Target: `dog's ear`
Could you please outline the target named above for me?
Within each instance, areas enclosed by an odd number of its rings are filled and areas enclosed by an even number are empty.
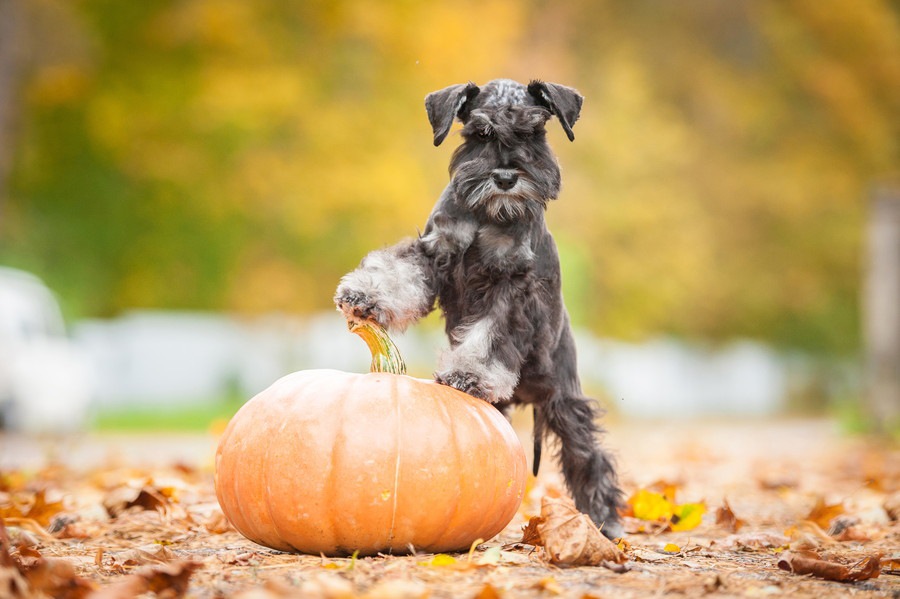
[[[462,122],[466,120],[472,101],[480,91],[478,86],[471,82],[467,84],[457,84],[429,94],[425,99],[425,104],[428,117],[433,130],[435,147],[440,145],[447,135],[452,125],[454,118],[458,117]]]
[[[574,141],[574,135],[572,127],[579,117],[583,101],[583,97],[575,89],[561,85],[534,80],[527,87],[529,94],[534,97],[537,102],[551,111],[559,120],[570,141]]]

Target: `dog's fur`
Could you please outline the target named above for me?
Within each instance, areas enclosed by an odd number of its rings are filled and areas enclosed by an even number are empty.
[[[436,299],[444,314],[450,345],[435,375],[436,380],[496,404],[502,410],[513,404],[532,404],[534,411],[535,473],[539,465],[543,434],[549,430],[559,441],[559,457],[566,482],[579,510],[588,513],[610,539],[624,534],[617,511],[621,500],[613,463],[596,442],[598,407],[582,393],[577,373],[575,346],[562,297],[558,254],[543,215],[549,201],[558,198],[561,171],[546,141],[545,122],[555,115],[571,141],[574,137],[572,128],[580,113],[583,99],[573,88],[535,81],[526,86],[509,80],[495,80],[481,88],[471,83],[452,86],[426,96],[426,108],[437,146],[445,139],[455,118],[463,122],[463,143],[454,152],[450,166],[451,180],[435,206],[421,236],[368,254],[357,269],[342,278],[334,300],[347,319],[376,321],[392,330],[401,330],[433,310]]]

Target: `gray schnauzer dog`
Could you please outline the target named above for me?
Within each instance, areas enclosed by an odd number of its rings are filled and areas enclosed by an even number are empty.
[[[456,118],[463,122],[463,143],[454,152],[450,166],[451,180],[435,206],[420,236],[368,254],[357,269],[342,277],[334,300],[348,320],[371,320],[398,332],[432,311],[437,301],[443,312],[450,348],[442,356],[435,380],[491,402],[505,412],[512,405],[532,405],[534,413],[534,473],[539,467],[543,435],[549,430],[559,441],[558,458],[569,490],[579,510],[588,514],[608,538],[621,537],[623,530],[617,510],[622,500],[612,459],[598,446],[597,405],[582,394],[576,367],[576,350],[562,295],[558,252],[543,215],[549,201],[558,198],[561,181],[559,165],[546,140],[545,123],[555,114],[570,140],[575,139],[571,128],[579,117],[583,99],[575,89],[538,80],[525,85],[509,80],[495,80],[482,87],[468,82],[428,94],[425,103],[436,146],[442,143]]]

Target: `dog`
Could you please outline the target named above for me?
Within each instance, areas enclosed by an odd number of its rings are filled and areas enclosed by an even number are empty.
[[[597,442],[599,406],[582,394],[576,366],[576,348],[562,297],[559,255],[543,216],[549,202],[559,196],[561,181],[560,167],[546,140],[545,123],[555,115],[570,141],[575,140],[572,128],[579,117],[584,98],[573,88],[534,80],[527,85],[501,78],[480,87],[472,83],[455,85],[429,94],[424,101],[436,147],[445,140],[455,119],[461,121],[463,143],[454,151],[449,168],[451,180],[434,207],[423,231],[415,238],[369,253],[355,270],[341,278],[334,300],[348,321],[372,320],[393,331],[402,331],[440,305],[451,347],[441,357],[435,380],[493,403],[506,414],[511,405],[532,405],[534,414],[534,474],[538,471],[545,432],[551,432],[558,441],[558,456],[567,486],[579,510],[589,515],[609,539],[624,536],[619,513],[621,494],[613,461]]]

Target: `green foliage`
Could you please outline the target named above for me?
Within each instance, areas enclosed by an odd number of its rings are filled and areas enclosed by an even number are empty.
[[[34,269],[61,293],[69,316],[108,315],[132,307],[305,311],[329,309],[336,280],[369,250],[416,233],[444,184],[454,139],[434,150],[421,99],[428,92],[459,81],[536,77],[577,86],[587,99],[571,145],[551,123],[551,139],[564,169],[564,195],[548,212],[563,255],[567,299],[576,321],[604,334],[635,338],[664,333],[716,340],[741,335],[822,352],[851,352],[859,346],[858,302],[865,200],[871,182],[895,172],[900,161],[900,24],[897,7],[886,0],[837,3],[814,0],[709,2],[591,1],[560,3],[496,1],[441,3],[174,1],[45,0],[32,4],[34,52],[12,185],[0,225],[0,261]]]

